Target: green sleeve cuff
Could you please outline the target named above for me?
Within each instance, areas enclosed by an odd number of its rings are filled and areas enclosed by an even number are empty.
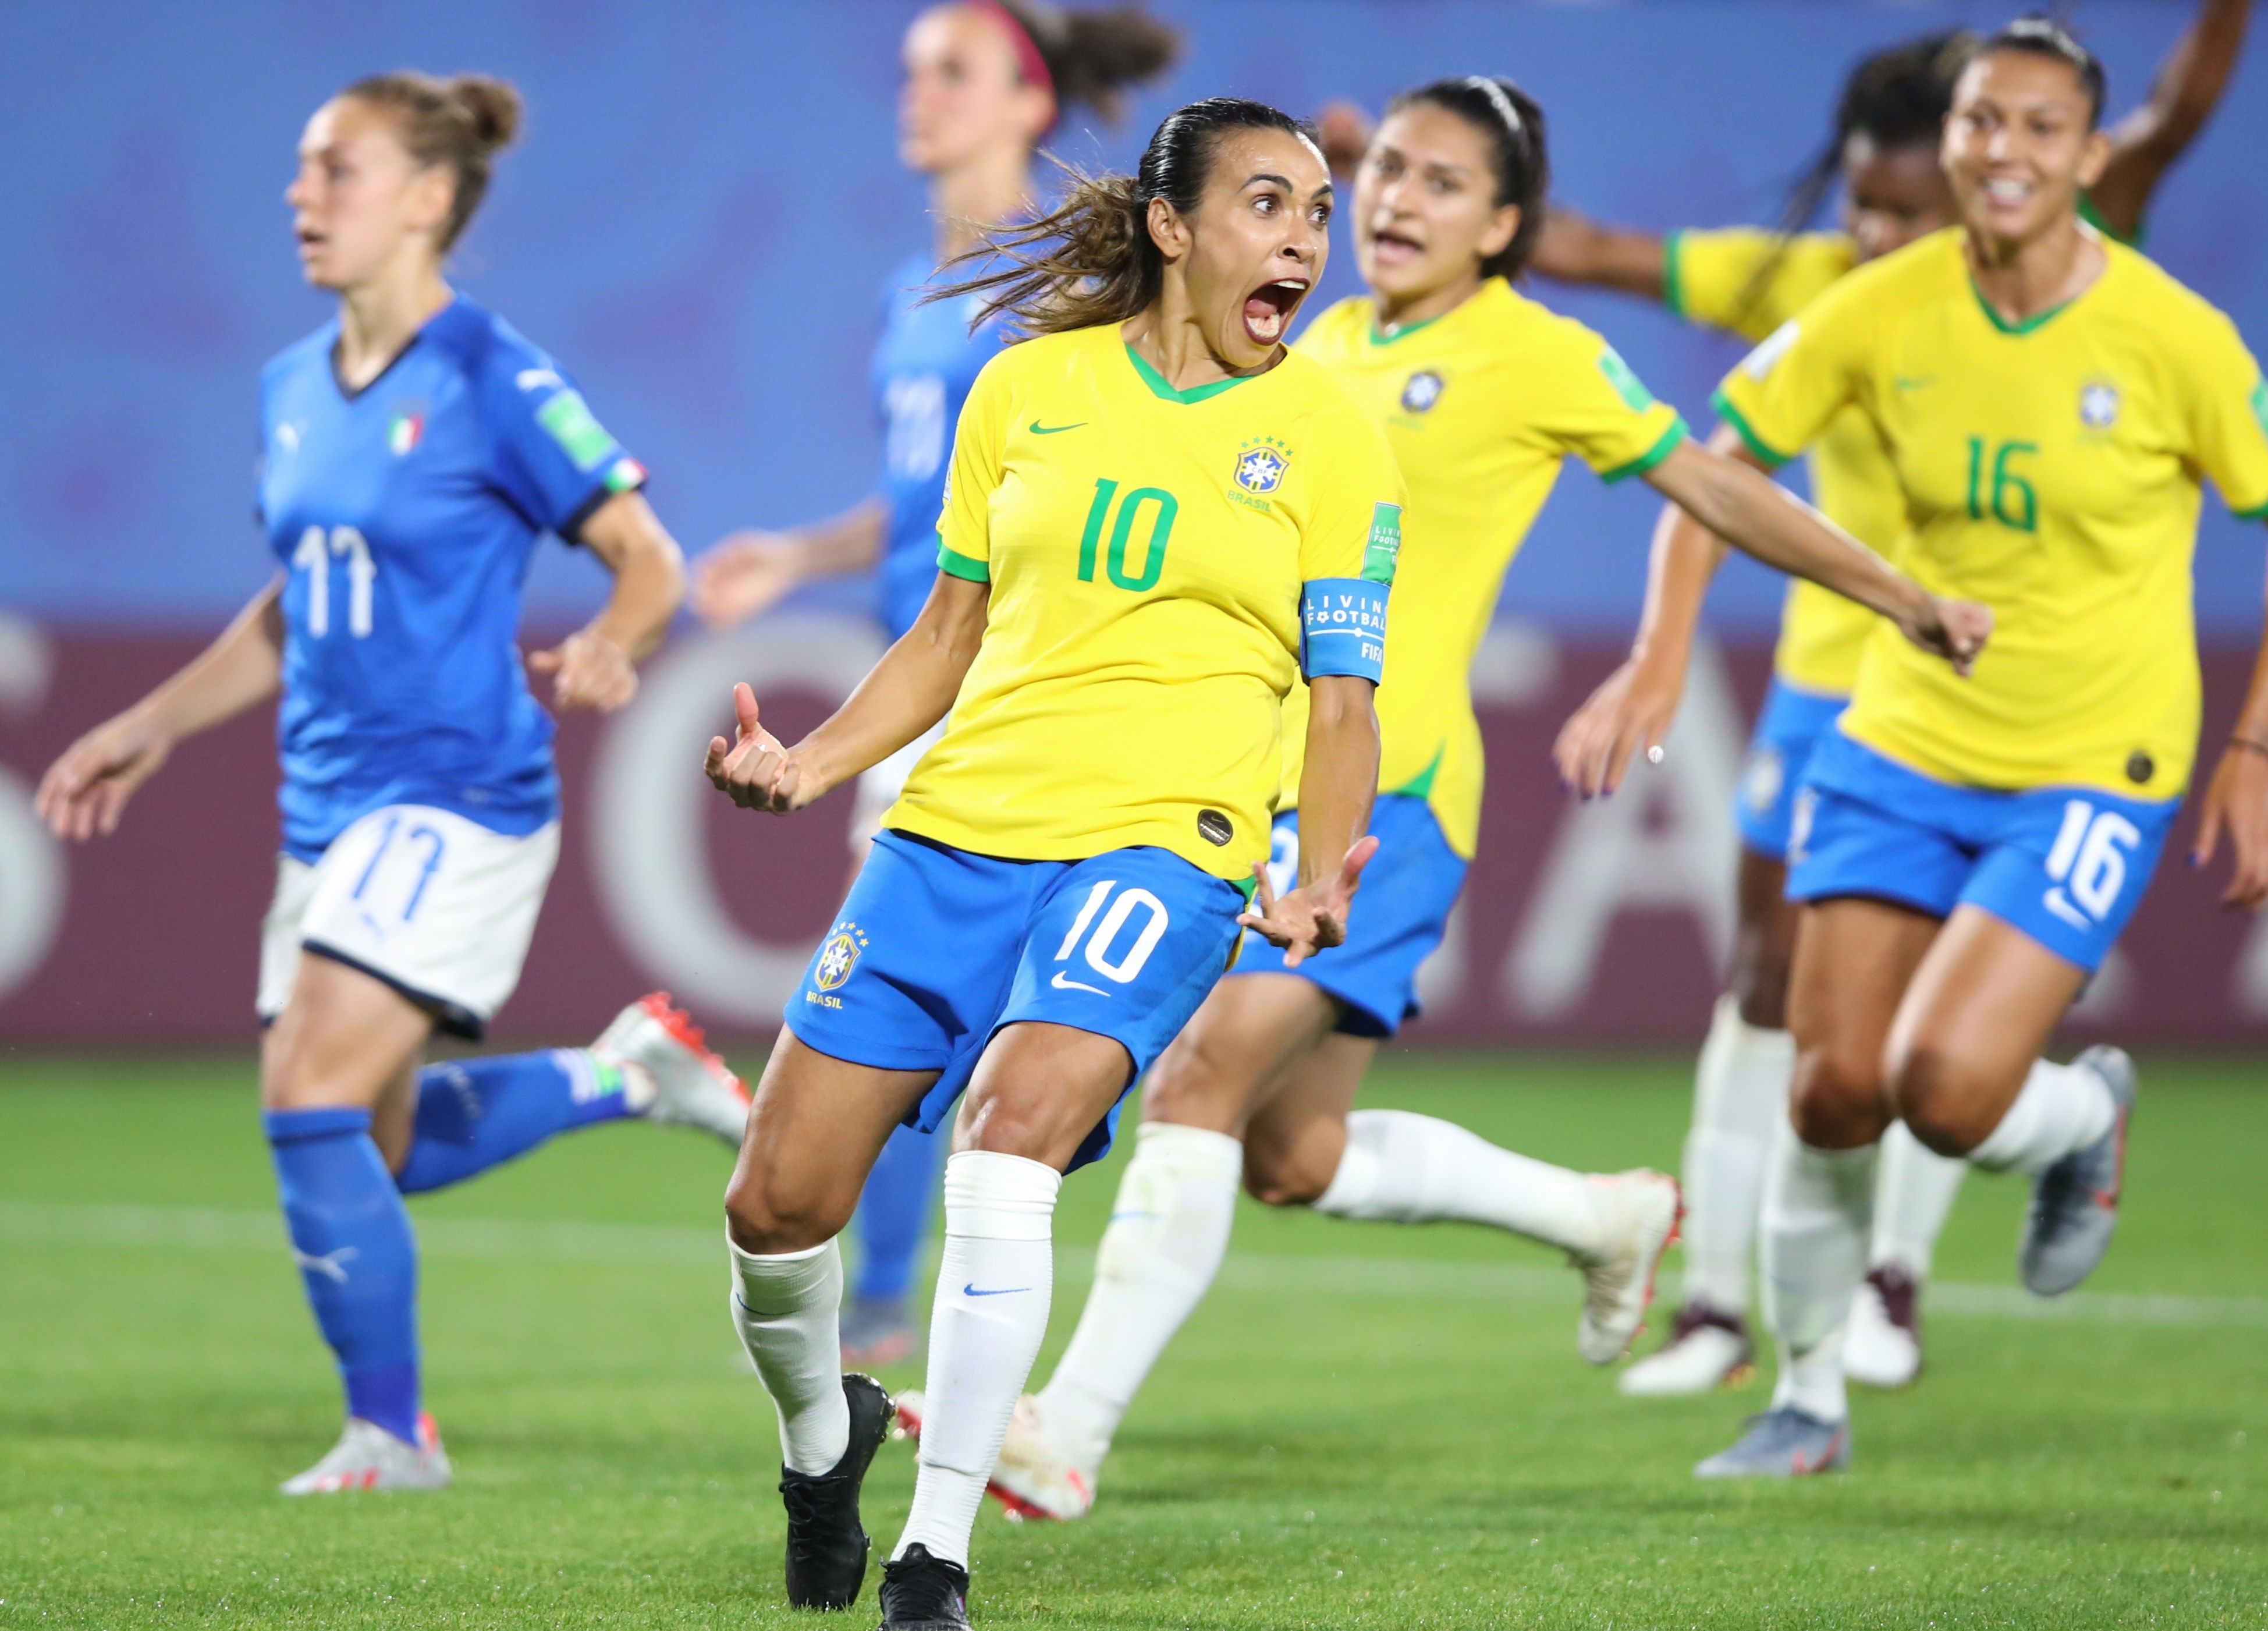
[[[940,541],[938,554],[938,566],[942,572],[966,580],[981,583],[990,583],[989,563],[956,553]]]
[[[1752,454],[1775,470],[1791,461],[1796,455],[1776,449],[1759,436],[1721,387],[1712,395],[1712,405],[1724,421],[1734,428]]]
[[[2237,520],[2248,521],[2258,521],[2268,520],[2268,502],[2264,502],[2261,505],[2251,509],[2237,510],[2232,512]]]
[[[1639,457],[1602,475],[1601,480],[1611,486],[1632,476],[1642,476],[1657,467],[1690,437],[1690,429],[1681,415],[1674,415],[1671,422],[1657,442]]]
[[[1663,256],[1664,303],[1669,312],[1682,318],[1690,317],[1685,306],[1682,272],[1682,246],[1684,234],[1682,231],[1669,232],[1663,240]]]

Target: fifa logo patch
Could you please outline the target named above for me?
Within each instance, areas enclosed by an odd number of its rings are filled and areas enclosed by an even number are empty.
[[[2080,416],[2084,425],[2089,430],[2102,432],[2109,430],[2117,420],[2121,402],[2120,393],[2115,384],[2103,380],[2095,380],[2083,387],[2080,401]]]
[[[1439,402],[1446,383],[1439,372],[1424,370],[1412,374],[1405,384],[1400,397],[1400,404],[1406,412],[1422,414],[1428,411]]]
[[[853,921],[838,922],[821,948],[813,970],[813,983],[821,992],[831,992],[841,987],[852,974],[869,938]]]
[[[1233,472],[1235,484],[1247,492],[1260,497],[1277,491],[1288,469],[1289,450],[1270,436],[1249,439],[1239,452]]]

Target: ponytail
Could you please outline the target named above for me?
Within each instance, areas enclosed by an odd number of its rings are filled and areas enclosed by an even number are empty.
[[[1167,116],[1151,138],[1134,176],[1089,176],[1064,165],[1072,184],[1061,204],[1041,218],[988,232],[980,246],[949,264],[1001,259],[1005,264],[939,288],[924,298],[938,301],[975,293],[984,297],[976,324],[1005,313],[1023,336],[1033,336],[1127,321],[1156,301],[1163,284],[1165,259],[1148,229],[1149,204],[1161,198],[1180,216],[1194,215],[1203,196],[1216,148],[1223,136],[1238,129],[1276,129],[1314,142],[1307,125],[1276,108],[1244,99],[1214,98],[1188,105]]]
[[[516,88],[503,79],[468,73],[445,78],[409,70],[367,77],[352,84],[341,94],[395,114],[404,146],[418,166],[446,165],[455,181],[451,209],[439,233],[439,247],[445,254],[460,236],[484,197],[496,154],[516,139],[524,107]]]

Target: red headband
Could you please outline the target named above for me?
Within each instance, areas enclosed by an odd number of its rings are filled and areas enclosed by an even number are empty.
[[[1027,84],[1035,85],[1047,92],[1053,100],[1056,97],[1056,86],[1043,55],[1029,30],[1000,0],[970,0],[975,9],[994,18],[1005,33],[1017,57],[1020,77]]]

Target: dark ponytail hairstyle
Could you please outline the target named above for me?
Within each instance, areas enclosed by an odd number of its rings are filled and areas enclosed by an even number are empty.
[[[522,117],[522,99],[509,82],[485,75],[460,74],[446,78],[411,70],[399,70],[366,77],[348,86],[341,95],[392,113],[398,121],[402,141],[413,161],[421,166],[445,165],[452,171],[455,187],[451,209],[438,235],[438,247],[445,254],[463,232],[483,198],[490,181],[495,154],[515,140]]]
[[[1153,132],[1134,176],[1088,176],[1065,166],[1073,184],[1060,205],[1044,217],[988,232],[980,246],[949,264],[1001,259],[1002,266],[932,291],[924,300],[950,299],[974,293],[985,297],[976,324],[1005,312],[1023,336],[1033,336],[1126,321],[1153,303],[1162,286],[1165,258],[1148,232],[1148,205],[1161,198],[1184,218],[1197,211],[1222,139],[1239,129],[1277,130],[1315,144],[1315,133],[1306,122],[1264,103],[1221,96],[1191,103],[1169,114]]]
[[[1415,105],[1435,106],[1461,117],[1488,137],[1496,206],[1514,205],[1521,211],[1519,225],[1506,247],[1482,262],[1483,277],[1514,279],[1525,269],[1543,231],[1550,176],[1545,119],[1541,107],[1509,78],[1473,76],[1437,81],[1402,93],[1387,105],[1388,115]]]
[[[1173,64],[1181,54],[1183,38],[1178,30],[1145,12],[1138,4],[1123,4],[1100,10],[1064,10],[1045,0],[989,0],[1030,41],[1050,83],[1058,108],[1084,105],[1114,125],[1123,113],[1123,89],[1150,81]]]
[[[1852,70],[1838,98],[1830,136],[1796,180],[1777,229],[1786,241],[1810,225],[1836,185],[1846,150],[1852,140],[1862,136],[1884,151],[1937,147],[1951,103],[1954,86],[1977,46],[1977,36],[1965,30],[1921,36],[1878,51],[1862,59]],[[1735,303],[1735,321],[1745,318],[1779,268],[1779,255],[1761,265]]]

